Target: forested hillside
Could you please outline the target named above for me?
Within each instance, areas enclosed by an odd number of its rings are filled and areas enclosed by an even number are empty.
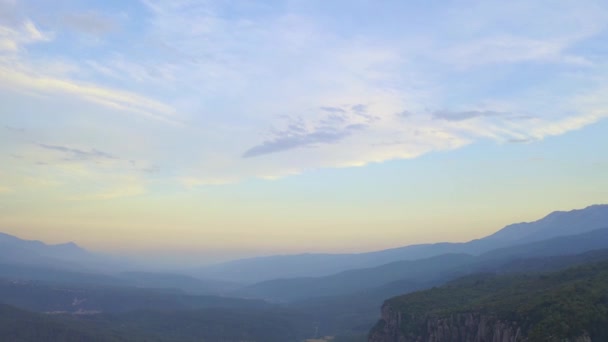
[[[480,337],[484,340],[517,341],[573,341],[580,338],[601,341],[608,340],[608,262],[601,262],[572,268],[554,273],[508,275],[478,274],[452,281],[444,286],[393,298],[385,302],[382,309],[382,318],[371,331],[369,339],[373,342],[404,341],[473,341]]]

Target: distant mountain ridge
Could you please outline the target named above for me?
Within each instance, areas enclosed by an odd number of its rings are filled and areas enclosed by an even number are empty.
[[[560,256],[570,256],[595,250],[608,249],[608,227],[576,235],[554,237],[546,240],[496,249],[477,256],[465,254],[446,254],[422,259],[397,261],[370,268],[364,268],[349,270],[323,277],[307,277],[271,280],[257,283],[239,290],[235,294],[247,297],[279,301],[291,301],[309,298],[351,294],[362,291],[375,291],[392,283],[401,284],[439,284],[448,279],[474,272],[489,270],[493,271],[505,264],[524,259]]]
[[[40,267],[47,267],[62,270],[66,270],[82,272],[113,272],[121,270],[125,270],[137,266],[132,262],[124,258],[93,252],[81,247],[75,243],[71,242],[56,244],[47,244],[41,241],[35,240],[26,240],[15,236],[0,232],[0,264],[9,265],[26,265]]]
[[[608,226],[608,205],[603,204],[590,206],[583,209],[552,212],[543,218],[533,222],[511,224],[489,236],[464,243],[441,243],[413,245],[378,251],[356,254],[312,254],[284,255],[243,259],[210,266],[194,272],[205,276],[229,281],[253,283],[281,278],[314,277],[326,276],[351,269],[373,267],[400,260],[416,260],[451,253],[461,253],[477,255],[499,248],[539,241],[549,238],[583,233]]]
[[[83,266],[81,262],[88,261],[92,259],[94,255],[72,242],[57,244],[46,244],[40,241],[34,240],[26,240],[4,233],[0,233],[0,262],[5,263],[30,264],[54,266],[60,266],[66,268],[75,268]]]
[[[355,254],[314,254],[282,255],[242,259],[192,270],[187,273],[198,278],[214,279],[236,283],[254,283],[282,278],[321,277],[353,269],[370,268],[401,260],[417,260],[447,254],[462,254],[479,255],[495,249],[535,242],[554,237],[579,234],[608,226],[608,205],[593,205],[583,209],[553,212],[543,218],[533,222],[511,224],[489,236],[463,243],[441,243],[413,245],[372,252]],[[94,254],[71,242],[62,244],[51,245],[38,241],[23,240],[0,232],[0,264],[19,264],[40,265],[73,270],[90,270],[117,269],[128,270],[124,261]]]
[[[238,284],[207,279],[202,279],[182,274],[175,273],[131,271],[137,267],[122,259],[92,253],[72,242],[57,244],[46,244],[40,241],[32,240],[24,240],[8,234],[0,233],[0,279],[31,280],[42,281],[55,284],[67,284],[117,286],[133,286],[143,288],[174,289],[179,290],[192,294],[220,294],[235,289]]]
[[[263,326],[273,332],[276,326],[264,324],[265,312],[277,310],[278,317],[292,316],[282,324],[291,335],[289,325],[302,326],[306,337],[352,334],[364,334],[377,320],[377,309],[386,298],[442,285],[453,279],[478,273],[507,274],[521,272],[544,272],[594,261],[608,260],[608,205],[598,205],[579,210],[552,213],[535,222],[512,224],[487,237],[465,243],[442,243],[410,246],[361,254],[309,254],[238,260],[230,263],[234,268],[226,270],[252,280],[261,269],[274,267],[274,274],[282,273],[280,278],[247,285],[201,278],[182,274],[178,271],[152,272],[139,269],[114,269],[108,272],[87,266],[99,263],[94,255],[72,243],[48,245],[38,241],[27,241],[5,234],[0,235],[0,301],[26,309],[45,312],[65,311],[74,313],[107,312],[94,318],[102,324],[124,324],[126,317],[132,317],[131,324],[150,332],[169,321],[187,330],[217,308],[226,309],[227,316],[213,320],[208,327],[231,330],[235,322],[230,318],[248,308],[256,327]],[[317,277],[293,276],[303,272],[328,272],[332,274]],[[172,326],[160,329],[173,335]],[[185,310],[183,314],[174,315],[175,310]],[[19,255],[30,256],[28,260],[21,259]],[[331,270],[349,267],[336,273]],[[195,333],[200,337],[206,328]],[[222,272],[223,264],[214,271]],[[150,314],[138,310],[154,310]],[[267,303],[260,299],[281,303]]]
[[[604,223],[599,226],[608,226],[608,205],[593,205],[583,209],[567,211],[556,211],[551,213],[542,219],[531,223],[527,222],[512,224],[483,239],[488,241],[493,240],[517,242],[521,241],[530,242],[538,241],[554,237],[566,235],[571,235],[574,228],[579,233],[587,232],[598,228],[598,223]]]

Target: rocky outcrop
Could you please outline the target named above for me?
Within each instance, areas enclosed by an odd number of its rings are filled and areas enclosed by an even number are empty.
[[[412,317],[394,309],[386,303],[382,308],[382,317],[370,333],[368,342],[523,342],[532,341],[527,338],[522,327],[516,322],[501,320],[493,316],[479,313],[457,313],[442,317],[427,316],[423,317]],[[562,341],[583,342],[593,342],[587,332],[576,338]]]
[[[516,323],[497,319],[493,316],[476,313],[462,313],[454,314],[444,317],[406,317],[399,311],[393,310],[390,306],[385,304],[382,309],[382,318],[370,333],[369,342],[522,342],[528,340],[522,333],[522,328]]]

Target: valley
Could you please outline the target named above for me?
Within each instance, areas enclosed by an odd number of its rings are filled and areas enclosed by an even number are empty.
[[[94,331],[100,341],[144,340],[159,341],[238,341],[243,340],[276,342],[332,339],[337,342],[369,341],[391,341],[395,338],[449,340],[437,332],[457,329],[460,319],[477,325],[459,337],[457,341],[468,341],[471,334],[478,334],[483,323],[488,327],[503,323],[507,340],[516,340],[515,335],[545,336],[547,327],[560,321],[519,321],[538,309],[530,306],[530,314],[522,312],[516,305],[536,296],[529,286],[545,293],[550,286],[559,298],[566,297],[570,287],[583,294],[601,292],[606,280],[602,273],[608,259],[608,206],[595,206],[567,213],[553,214],[538,221],[526,224],[525,234],[510,226],[503,229],[511,235],[497,243],[502,231],[491,236],[463,244],[442,244],[423,246],[425,252],[415,257],[410,251],[421,252],[418,246],[358,255],[342,255],[343,259],[372,260],[392,260],[380,265],[349,269],[329,275],[265,280],[248,285],[245,278],[212,279],[208,274],[200,278],[190,274],[129,271],[107,272],[95,265],[110,265],[109,261],[83,262],[81,257],[73,258],[56,247],[5,236],[0,243],[9,247],[0,251],[0,300],[6,313],[5,318],[22,316],[35,323],[26,332],[13,323],[4,323],[4,336],[22,336],[18,340],[35,340],[37,334],[59,334],[68,341],[82,339],[82,333]],[[236,264],[267,265],[271,259],[283,264],[293,262],[297,256],[243,260]],[[25,252],[51,259],[53,264],[29,258],[22,263],[15,262],[14,255]],[[430,323],[447,325],[427,331],[416,337],[409,331]],[[563,336],[581,335],[582,327],[563,330]],[[515,305],[511,308],[499,303],[505,292],[514,298],[505,300]],[[594,328],[585,332],[595,339],[605,333]],[[556,303],[551,306],[563,316],[571,311],[559,311],[564,304]],[[581,297],[581,303],[600,301],[605,299]],[[234,263],[227,263],[225,271],[233,275]],[[548,232],[546,240],[537,238],[540,231]],[[578,284],[588,284],[593,291],[580,288]],[[212,272],[218,273],[223,265],[215,265]],[[573,228],[564,229],[564,221]],[[338,257],[319,255],[321,259]],[[583,320],[579,326],[592,324]],[[571,279],[562,285],[561,278]],[[80,256],[87,251],[78,249]],[[381,307],[382,317],[378,323]]]

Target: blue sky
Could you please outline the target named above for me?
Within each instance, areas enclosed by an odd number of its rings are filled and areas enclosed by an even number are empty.
[[[42,1],[0,0],[0,227],[12,234],[55,242],[72,240],[97,250],[180,253],[218,258],[279,252],[368,250],[412,243],[476,238],[513,221],[533,220],[554,209],[569,209],[606,201],[608,88],[608,7],[604,1],[196,1]]]

